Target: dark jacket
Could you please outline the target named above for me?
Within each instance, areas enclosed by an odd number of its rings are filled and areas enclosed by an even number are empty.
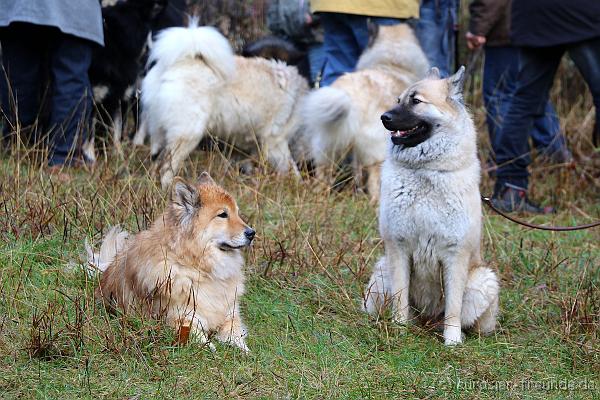
[[[511,14],[511,41],[515,46],[538,47],[547,47],[575,43],[600,36],[600,0],[513,0]]]
[[[469,6],[470,16],[469,31],[473,34],[486,37],[486,46],[505,46],[510,45],[510,0],[473,0]]]

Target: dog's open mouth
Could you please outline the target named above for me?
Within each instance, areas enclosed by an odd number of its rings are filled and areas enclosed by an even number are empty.
[[[390,132],[392,141],[396,145],[402,145],[406,147],[413,147],[421,143],[429,138],[431,131],[431,125],[426,122],[422,121],[411,127],[404,128],[396,130]]]

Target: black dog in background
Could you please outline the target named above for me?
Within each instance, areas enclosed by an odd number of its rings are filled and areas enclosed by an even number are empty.
[[[120,142],[124,119],[130,110],[137,108],[136,95],[137,81],[144,71],[147,57],[148,42],[150,34],[166,27],[183,25],[185,13],[185,0],[123,0],[102,8],[105,46],[96,48],[93,57],[89,75],[93,87],[96,110],[95,117],[100,126],[96,125],[100,132],[107,132],[109,126],[114,129],[114,139]]]
[[[268,59],[272,59],[285,62],[286,64],[296,66],[300,74],[310,83],[310,69],[306,52],[301,50],[291,41],[275,36],[267,36],[247,44],[242,50],[242,56],[247,57],[260,57]]]

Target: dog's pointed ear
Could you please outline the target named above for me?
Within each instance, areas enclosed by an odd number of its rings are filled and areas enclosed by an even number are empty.
[[[425,79],[429,79],[436,80],[440,79],[440,72],[438,68],[437,67],[434,67],[430,68],[425,77]]]
[[[448,83],[448,87],[449,97],[462,102],[463,98],[463,91],[465,76],[465,67],[461,66],[457,72],[453,75],[447,78]]]
[[[176,217],[182,224],[186,224],[198,209],[200,208],[201,204],[199,194],[195,187],[186,183],[183,179],[176,177],[173,182],[171,198],[172,206]]]
[[[213,179],[208,172],[205,171],[201,173],[198,179],[198,184],[203,185],[216,185],[215,181]]]

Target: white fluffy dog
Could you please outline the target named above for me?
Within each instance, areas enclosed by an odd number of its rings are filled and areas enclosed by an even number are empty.
[[[295,69],[282,63],[258,58],[249,59],[235,56],[225,37],[211,27],[197,27],[193,25],[187,28],[169,28],[160,33],[151,50],[149,63],[153,65],[142,84],[143,124],[151,139],[151,152],[154,157],[162,150],[161,182],[164,189],[168,187],[183,162],[206,134],[210,134],[248,151],[253,151],[258,146],[269,163],[280,173],[297,170],[288,146],[289,139],[298,129],[297,104],[299,99],[308,89],[306,82]],[[135,142],[142,140],[138,135]]]

